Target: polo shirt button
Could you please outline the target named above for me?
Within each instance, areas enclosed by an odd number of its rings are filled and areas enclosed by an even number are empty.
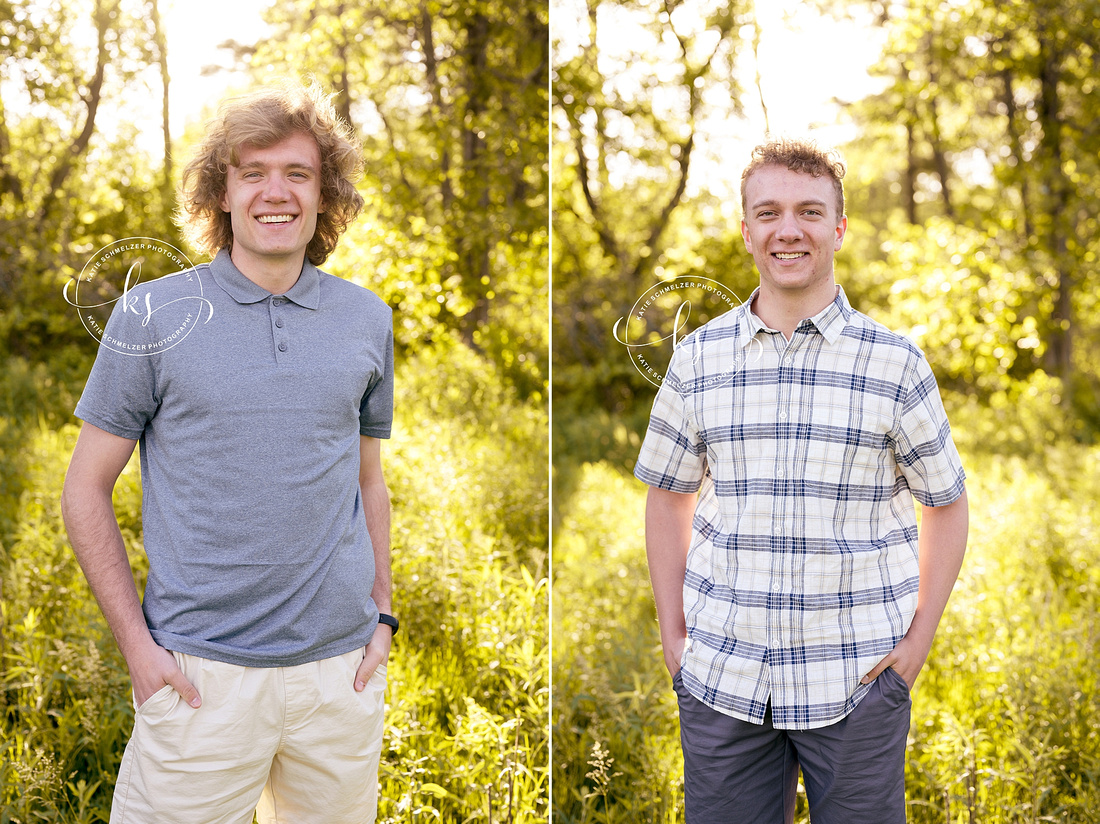
[[[284,326],[284,322],[283,322],[282,318],[277,318],[275,322],[276,327],[281,328]]]
[[[280,298],[273,298],[272,302],[274,306],[281,306],[284,302],[284,300]]]
[[[284,342],[278,344],[278,348],[280,352],[286,352],[288,347],[286,343]]]

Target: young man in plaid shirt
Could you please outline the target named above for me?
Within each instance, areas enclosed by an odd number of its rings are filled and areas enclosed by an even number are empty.
[[[705,325],[678,344],[657,399],[634,474],[650,486],[646,522],[647,552],[665,657],[679,700],[688,823],[792,822],[800,768],[814,824],[888,824],[905,821],[904,760],[912,690],[963,561],[968,521],[964,474],[930,367],[916,345],[853,309],[834,279],[833,260],[846,231],[840,158],[803,141],[777,141],[758,147],[742,178],[742,235],[760,273],[760,285],[746,304]],[[919,535],[912,499],[923,506]]]

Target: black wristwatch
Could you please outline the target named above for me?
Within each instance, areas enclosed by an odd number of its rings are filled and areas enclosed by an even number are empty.
[[[379,623],[391,627],[391,635],[395,636],[397,634],[399,627],[399,621],[391,615],[380,613],[378,619]]]

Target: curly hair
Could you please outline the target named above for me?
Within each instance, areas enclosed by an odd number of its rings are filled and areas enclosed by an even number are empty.
[[[362,157],[348,124],[339,118],[329,96],[315,82],[308,87],[289,81],[276,86],[263,87],[242,96],[230,98],[223,102],[216,117],[209,122],[206,136],[183,171],[176,220],[188,241],[201,251],[212,255],[223,248],[232,249],[233,235],[230,214],[222,210],[221,204],[226,192],[228,167],[239,163],[241,146],[247,145],[266,149],[298,131],[312,136],[318,145],[321,162],[321,201],[325,210],[318,215],[315,233],[306,248],[306,255],[313,265],[320,265],[333,251],[340,236],[361,211],[364,201],[353,185],[362,170]]]
[[[750,162],[743,172],[741,179],[741,196],[742,214],[747,214],[746,185],[752,174],[767,165],[779,165],[795,172],[808,174],[814,177],[829,176],[832,180],[835,188],[838,220],[844,213],[844,194],[842,180],[846,172],[846,167],[839,153],[835,150],[819,148],[815,142],[807,140],[784,138],[759,145],[754,148]]]

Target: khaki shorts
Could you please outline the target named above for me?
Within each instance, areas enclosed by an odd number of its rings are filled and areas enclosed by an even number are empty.
[[[190,708],[170,685],[163,688],[137,709],[134,730],[123,757],[112,807],[110,824],[251,824],[254,810],[260,823],[372,824],[377,814],[377,777],[383,734],[385,667],[381,665],[360,694],[353,689],[354,675],[365,653],[360,649],[341,656],[288,668],[246,668],[173,652],[174,657],[203,700],[200,709]]]

